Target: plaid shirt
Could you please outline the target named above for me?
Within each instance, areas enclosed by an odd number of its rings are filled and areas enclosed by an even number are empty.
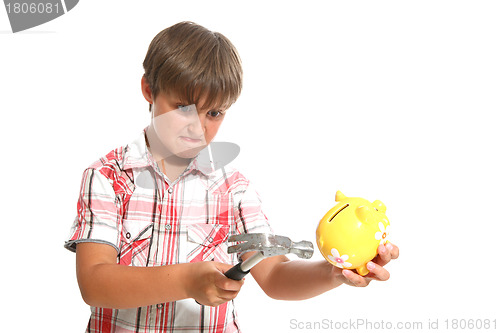
[[[251,232],[272,232],[266,217],[261,210],[260,199],[246,178],[233,169],[224,168],[214,171],[199,158],[195,158],[178,178],[173,183],[162,173],[146,146],[145,129],[138,139],[126,146],[113,150],[84,171],[77,206],[77,216],[72,226],[69,239],[64,246],[74,252],[78,242],[93,242],[108,244],[118,251],[117,262],[121,265],[145,267],[211,260],[232,264],[238,263],[236,255],[227,254],[227,239],[229,235]],[[91,307],[91,316],[86,332],[240,332],[233,301],[214,307],[199,305],[192,298],[178,301],[130,309],[112,309]]]

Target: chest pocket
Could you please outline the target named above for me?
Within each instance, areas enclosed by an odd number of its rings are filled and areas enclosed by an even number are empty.
[[[192,224],[187,226],[187,243],[186,260],[187,262],[212,261],[227,263],[231,262],[231,256],[227,252],[227,240],[229,232],[229,226],[221,224]]]
[[[154,222],[158,215],[158,209],[155,203],[158,199],[159,195],[154,184],[155,180],[153,171],[145,169],[134,172],[135,179],[132,193],[124,204],[124,209],[122,217],[121,249],[120,254],[119,263],[124,265],[141,267],[148,266],[148,260],[150,253],[151,241],[153,232]]]
[[[124,265],[133,266],[138,266],[143,267],[148,265],[148,260],[150,249],[151,240],[153,228],[153,220],[155,213],[154,196],[152,191],[146,191],[137,187],[125,206],[122,222],[121,243],[120,258],[119,263]]]
[[[123,220],[123,227],[121,237],[121,247],[120,251],[119,264],[130,266],[140,266],[142,267],[147,266],[148,258],[153,226],[152,222],[137,220]]]

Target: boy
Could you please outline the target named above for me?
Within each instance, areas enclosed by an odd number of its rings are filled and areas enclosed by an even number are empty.
[[[233,301],[244,283],[226,278],[224,274],[239,258],[227,254],[228,235],[272,231],[261,209],[259,198],[249,182],[238,171],[228,168],[216,169],[202,160],[200,152],[210,144],[222,123],[226,111],[238,98],[242,85],[242,69],[237,51],[228,39],[191,22],[182,22],[160,32],[152,41],[143,64],[145,72],[141,82],[142,92],[149,104],[151,123],[135,141],[112,151],[84,171],[78,203],[78,215],[72,227],[70,239],[64,246],[76,253],[77,277],[82,296],[92,311],[87,332],[201,332],[240,332]],[[366,286],[372,279],[387,280],[390,275],[382,266],[398,256],[398,248],[392,245],[381,246],[377,258],[369,266],[371,273],[364,278],[348,270],[341,270],[326,262],[289,261],[285,256],[270,257],[252,268],[251,275],[271,298],[299,300],[313,297],[344,283],[356,286]],[[241,259],[247,259],[253,253],[245,253]]]

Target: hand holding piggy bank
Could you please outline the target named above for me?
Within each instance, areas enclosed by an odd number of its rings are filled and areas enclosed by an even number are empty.
[[[385,214],[386,210],[385,206],[381,201],[377,200],[372,203],[365,199],[352,197],[347,197],[339,191],[337,191],[335,201],[339,202],[331,209],[326,214],[320,221],[316,231],[317,243],[320,251],[327,261],[336,266],[343,269],[356,269],[358,273],[363,276],[369,273],[365,265],[377,255],[377,249],[380,244],[384,244],[388,242],[389,222]]]

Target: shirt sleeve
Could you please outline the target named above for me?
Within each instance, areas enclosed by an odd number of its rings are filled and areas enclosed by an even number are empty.
[[[119,252],[121,228],[121,219],[117,205],[119,201],[116,195],[110,180],[94,168],[89,168],[84,171],[77,206],[77,214],[70,231],[69,240],[65,242],[65,248],[74,252],[76,251],[76,244],[84,242],[93,242],[107,244],[112,246]]]
[[[262,200],[252,184],[246,181],[245,184],[239,186],[234,195],[235,203],[236,230],[238,234],[249,233],[274,233],[269,223],[267,218],[262,209]]]

